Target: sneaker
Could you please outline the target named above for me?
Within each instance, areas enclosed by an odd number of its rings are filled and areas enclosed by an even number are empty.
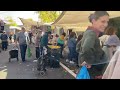
[[[66,62],[69,62],[68,58],[67,60],[66,58]]]
[[[76,62],[70,61],[70,64],[74,64]]]

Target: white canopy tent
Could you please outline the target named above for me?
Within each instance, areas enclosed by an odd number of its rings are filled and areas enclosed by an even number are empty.
[[[90,14],[94,12],[95,11],[63,11],[62,13],[58,18],[52,25],[56,26],[60,26],[66,28],[64,29],[74,28],[78,29],[78,28],[82,30],[83,29],[84,29],[89,25],[90,25],[88,18]],[[110,16],[110,18],[119,17],[120,15],[120,11],[108,11],[108,12]]]
[[[21,30],[21,27],[14,26],[10,26],[10,29],[16,29]]]

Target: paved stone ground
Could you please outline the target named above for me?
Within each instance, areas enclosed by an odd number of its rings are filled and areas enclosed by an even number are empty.
[[[76,75],[79,70],[79,66],[78,68],[76,64],[71,64],[65,61],[65,59],[61,59],[61,62],[72,71],[73,71]]]
[[[39,75],[36,69],[37,64],[36,66],[35,54],[35,50],[33,45],[29,46],[32,48],[32,54],[33,54],[31,58],[29,58],[31,59],[27,58],[27,62],[23,63],[21,60],[20,55],[19,53],[19,59],[18,63],[16,59],[14,59],[10,62],[8,62],[9,54],[9,50],[11,50],[13,46],[11,45],[9,46],[7,51],[2,51],[0,54],[0,79],[73,79],[75,78],[71,75],[61,67],[62,68],[56,69],[47,68],[47,70],[46,75],[43,77]]]

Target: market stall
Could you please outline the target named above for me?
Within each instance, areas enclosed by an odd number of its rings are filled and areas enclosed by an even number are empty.
[[[67,33],[68,28],[69,29],[73,29],[73,31],[85,31],[88,25],[91,25],[91,23],[89,23],[88,17],[90,17],[88,16],[94,12],[95,11],[63,11],[62,13],[52,25],[55,26],[63,27]],[[112,18],[119,17],[120,15],[120,11],[108,11],[108,12],[110,16],[110,18]]]

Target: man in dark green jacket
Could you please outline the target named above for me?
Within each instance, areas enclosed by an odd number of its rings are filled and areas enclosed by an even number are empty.
[[[49,39],[48,41],[48,39],[51,34],[51,32],[44,32],[46,33],[42,36],[41,40],[41,44],[42,48],[43,46],[47,47]]]
[[[40,41],[40,43],[41,49],[40,47],[41,51],[40,51],[42,55],[43,53],[43,47],[44,47],[48,48],[47,44],[48,46],[49,37],[51,36],[51,32],[45,32],[45,33],[42,37]]]

